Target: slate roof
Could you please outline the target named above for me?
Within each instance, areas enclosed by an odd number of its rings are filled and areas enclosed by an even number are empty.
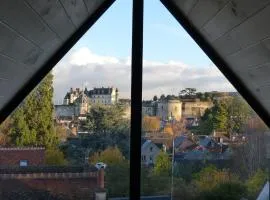
[[[174,141],[174,146],[177,147],[182,144],[183,141],[187,139],[187,136],[179,136],[175,138]]]
[[[57,118],[60,117],[73,117],[71,116],[75,115],[75,110],[74,106],[70,105],[55,105],[55,115]]]
[[[97,94],[104,95],[110,95],[112,93],[113,89],[112,87],[105,88],[101,87],[103,88],[94,88],[93,90],[89,90],[88,93],[89,96]],[[118,91],[117,87],[116,90]]]

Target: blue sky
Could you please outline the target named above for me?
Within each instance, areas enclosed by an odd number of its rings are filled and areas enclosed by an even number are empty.
[[[205,66],[211,63],[209,59],[167,10],[158,0],[145,0],[144,19],[144,59],[157,61],[180,60],[187,64],[199,66]],[[131,21],[132,5],[131,0],[117,0],[113,5],[90,30],[75,47],[76,48],[83,46],[88,46],[93,51],[98,54],[120,57],[128,57],[131,53]]]
[[[144,19],[144,55],[143,78],[143,99],[151,99],[154,95],[169,94],[178,94],[179,91],[187,87],[193,87],[202,92],[215,90],[222,91],[233,91],[234,89],[204,53],[167,10],[158,0],[145,0]],[[131,85],[131,70],[130,57],[131,53],[132,11],[132,0],[117,0],[112,6],[93,26],[58,64],[54,69],[55,77],[54,82],[55,100],[60,103],[70,87],[78,87],[82,88],[86,86],[89,88],[105,86],[111,86],[118,87],[122,98],[129,98]]]

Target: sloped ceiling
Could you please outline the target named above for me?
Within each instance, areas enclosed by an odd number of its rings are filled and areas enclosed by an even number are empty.
[[[270,0],[179,0],[160,0],[182,25],[224,74],[247,100],[250,104],[264,120],[269,125],[270,120],[269,116],[270,110],[270,26],[269,22],[270,16]]]
[[[51,69],[62,57],[105,11],[115,0],[1,0],[0,5],[0,92],[0,122],[4,119],[21,101],[34,87]]]

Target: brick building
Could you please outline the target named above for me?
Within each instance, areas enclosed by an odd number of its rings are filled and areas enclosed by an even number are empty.
[[[93,166],[51,166],[45,165],[45,148],[29,147],[25,148],[0,148],[0,199],[12,199],[16,200],[21,199],[31,200],[42,199],[58,200],[62,199],[69,200],[94,200],[98,199],[101,200],[106,199],[106,194],[104,188],[104,173],[103,169],[99,170]]]
[[[28,166],[40,166],[45,164],[45,148],[35,147],[29,147],[25,148],[0,148],[0,166],[19,166],[23,167]]]

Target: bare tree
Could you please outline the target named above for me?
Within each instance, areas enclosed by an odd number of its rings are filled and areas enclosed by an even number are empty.
[[[233,160],[232,158],[233,164],[233,170],[243,177],[244,176],[249,176],[254,174],[259,168],[263,168],[265,167],[267,162],[266,155],[266,145],[268,141],[265,133],[257,134],[254,133],[247,138],[247,142],[243,143],[245,144],[240,144],[236,145],[233,149]]]

